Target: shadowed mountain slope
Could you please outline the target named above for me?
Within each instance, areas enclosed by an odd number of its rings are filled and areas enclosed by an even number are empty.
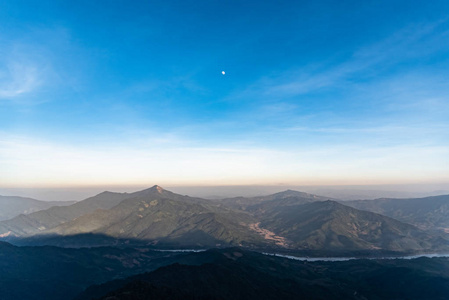
[[[154,251],[145,248],[133,249],[121,249],[108,247],[73,249],[46,246],[42,247],[17,247],[0,241],[0,294],[2,300],[54,300],[71,299],[77,295],[76,299],[155,299],[359,299],[446,299],[449,292],[449,258],[436,258],[372,260],[355,260],[343,262],[306,262],[259,254],[238,248],[214,249],[198,253],[177,253]]]
[[[69,299],[81,292],[88,286],[153,270],[159,267],[177,262],[173,257],[186,255],[182,254],[153,251],[146,249],[121,249],[109,247],[72,249],[54,247],[50,246],[34,247],[19,247],[0,241],[0,300],[11,300],[15,299],[26,300],[50,300]]]
[[[75,300],[100,299],[118,300],[129,299],[260,299],[418,299],[445,299],[449,290],[449,278],[448,274],[449,262],[447,258],[433,259],[423,258],[411,260],[357,260],[342,262],[305,262],[283,259],[234,248],[209,251],[180,257],[179,263],[163,267],[153,272],[134,276],[123,280],[118,280],[90,287]]]

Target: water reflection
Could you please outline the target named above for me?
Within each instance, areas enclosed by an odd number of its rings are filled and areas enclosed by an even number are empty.
[[[296,256],[268,253],[263,253],[263,254],[271,256],[281,257],[296,260],[313,262],[314,261],[331,261],[333,262],[346,261],[358,259],[414,259],[422,257],[426,257],[430,258],[437,257],[449,257],[449,254],[439,254],[435,253],[433,254],[422,254],[406,256],[388,257],[371,257],[367,258],[347,257],[296,257]]]

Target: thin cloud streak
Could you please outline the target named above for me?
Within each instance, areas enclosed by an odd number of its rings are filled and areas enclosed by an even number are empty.
[[[408,27],[395,33],[378,43],[363,47],[353,53],[352,57],[345,62],[330,67],[322,63],[317,63],[294,70],[285,72],[276,77],[266,77],[257,82],[247,89],[231,96],[227,99],[255,97],[270,98],[275,97],[276,99],[297,96],[317,92],[323,89],[345,86],[346,90],[351,83],[351,76],[357,76],[361,78],[375,76],[385,69],[402,61],[422,57],[431,53],[442,51],[449,48],[447,40],[448,31],[434,36],[434,30],[439,26],[447,24],[447,19],[431,24]]]
[[[442,125],[440,126],[434,126],[430,128],[415,127],[397,126],[388,126],[368,127],[360,128],[350,127],[346,128],[330,127],[329,128],[323,127],[318,127],[314,128],[308,127],[294,127],[284,129],[287,131],[297,131],[312,132],[335,133],[378,133],[394,135],[408,133],[419,133],[426,134],[445,133],[449,131],[449,125]]]
[[[42,83],[37,68],[31,65],[26,64],[18,62],[14,62],[6,65],[0,72],[0,99],[12,99],[31,92],[38,88]]]

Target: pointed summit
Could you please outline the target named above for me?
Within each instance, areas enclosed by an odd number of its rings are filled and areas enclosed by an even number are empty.
[[[163,188],[158,185],[154,185],[151,189],[153,189],[157,191],[157,192],[161,194],[164,190],[165,191]]]
[[[186,202],[195,203],[209,203],[209,200],[202,199],[200,198],[196,198],[178,194],[165,189],[158,185],[155,185],[150,188],[132,193],[133,194],[128,194],[132,197],[129,198],[142,197],[152,197],[155,199],[167,199]]]
[[[153,187],[140,191],[132,193],[136,195],[141,195],[150,193],[153,194],[155,193],[160,194],[166,194],[168,191],[164,189],[161,186],[157,185],[151,186]]]

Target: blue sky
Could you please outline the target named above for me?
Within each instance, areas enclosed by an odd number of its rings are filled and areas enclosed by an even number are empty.
[[[214,1],[0,1],[0,183],[3,187],[22,186],[55,186],[109,184],[178,184],[209,185],[244,184],[354,184],[449,182],[449,2],[443,1]]]

